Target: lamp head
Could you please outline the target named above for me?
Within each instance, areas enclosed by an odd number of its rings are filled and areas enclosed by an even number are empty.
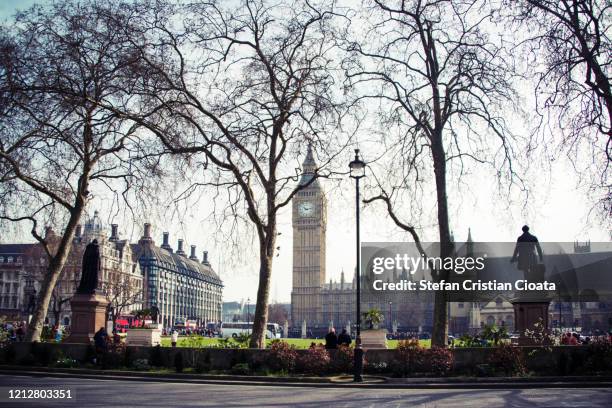
[[[355,156],[354,160],[349,163],[350,173],[351,178],[359,179],[365,176],[365,171],[366,163],[360,159],[359,154],[359,149],[355,149]]]

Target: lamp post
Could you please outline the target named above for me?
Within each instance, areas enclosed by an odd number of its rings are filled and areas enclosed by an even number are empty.
[[[363,356],[363,349],[361,348],[360,325],[361,321],[360,298],[360,197],[359,182],[365,175],[365,169],[366,165],[364,161],[359,158],[359,149],[355,149],[355,159],[349,163],[350,173],[350,177],[355,179],[356,185],[356,303],[356,335],[354,357],[354,382],[362,382]]]
[[[247,334],[250,334],[250,327],[249,329],[250,321],[250,298],[247,298]]]
[[[389,331],[392,332],[392,303],[393,302],[389,301]]]

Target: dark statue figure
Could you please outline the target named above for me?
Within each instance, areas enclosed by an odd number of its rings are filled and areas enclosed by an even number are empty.
[[[94,294],[98,285],[98,277],[100,269],[100,251],[98,241],[94,239],[91,243],[87,245],[83,255],[82,272],[80,283],[77,289],[77,294]]]
[[[525,278],[534,277],[537,275],[543,274],[543,253],[538,240],[535,236],[529,233],[529,227],[526,225],[522,227],[523,234],[518,237],[514,252],[510,262],[513,263],[518,261],[517,267],[519,270],[524,272]]]

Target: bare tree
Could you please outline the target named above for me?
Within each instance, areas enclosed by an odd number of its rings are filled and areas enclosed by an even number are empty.
[[[126,30],[117,28],[117,23],[128,24],[128,17],[122,4],[103,6],[97,2],[78,2],[64,1],[46,7],[36,6],[23,13],[18,13],[10,24],[3,29],[0,42],[3,51],[0,60],[0,98],[3,103],[0,114],[0,219],[5,223],[30,223],[32,236],[41,244],[49,260],[38,297],[37,307],[27,334],[28,341],[38,341],[53,293],[71,249],[75,232],[88,203],[98,190],[108,189],[119,196],[127,197],[130,190],[140,187],[143,179],[137,178],[138,170],[139,141],[136,137],[137,126],[131,121],[97,107],[96,100],[114,104],[129,97],[131,73],[129,67],[134,58],[124,39],[118,34]],[[51,246],[44,240],[41,230],[46,225],[60,225],[58,244]]]
[[[256,230],[259,260],[259,279],[251,347],[264,348],[270,284],[276,247],[278,214],[304,188],[329,173],[329,164],[344,146],[337,146],[331,131],[339,132],[340,107],[334,94],[333,56],[334,38],[330,23],[334,15],[331,7],[316,7],[306,2],[284,3],[246,0],[233,9],[223,9],[213,3],[196,1],[185,7],[166,5],[160,2],[142,12],[144,42],[135,42],[141,49],[143,81],[137,91],[151,111],[144,115],[134,114],[128,105],[120,112],[154,132],[168,150],[206,169],[198,187],[211,187],[215,192],[227,193],[227,208],[233,219],[243,219]],[[326,152],[325,158],[311,168],[302,169],[299,160],[310,144],[313,156],[318,152]],[[114,113],[120,110],[109,106]]]
[[[117,318],[133,306],[143,303],[143,293],[142,280],[138,279],[127,271],[115,270],[109,271],[108,277],[101,285],[102,290],[109,304],[109,306],[113,311],[112,315],[113,327],[115,326]]]
[[[496,113],[515,96],[511,87],[512,66],[506,64],[500,45],[493,42],[483,27],[489,23],[492,14],[484,2],[475,0],[457,1],[381,1],[375,0],[366,14],[367,25],[354,28],[356,39],[349,38],[346,46],[353,55],[345,63],[350,86],[357,90],[360,99],[375,99],[380,102],[379,118],[385,130],[378,144],[382,144],[386,159],[381,162],[377,177],[378,193],[366,199],[366,203],[381,200],[395,224],[411,234],[420,249],[419,228],[401,217],[408,209],[407,203],[413,203],[409,210],[418,212],[425,200],[418,196],[433,178],[435,185],[433,195],[437,208],[436,216],[441,258],[451,256],[453,251],[450,227],[448,190],[449,176],[454,181],[463,174],[472,163],[488,165],[497,177],[509,181],[514,181],[512,138],[504,119]],[[448,331],[446,297],[443,292],[435,292],[432,345],[445,346]],[[448,270],[439,270],[432,273],[435,280],[448,279]]]
[[[603,188],[605,195],[601,201],[604,207],[605,217],[609,218],[612,211],[612,184],[610,180],[610,167],[612,160],[612,87],[611,83],[612,45],[610,36],[612,4],[605,0],[526,0],[517,2],[504,1],[503,6],[511,15],[513,20],[520,23],[515,29],[525,32],[529,54],[529,65],[534,67],[537,81],[535,93],[544,120],[547,112],[552,119],[540,122],[540,130],[554,129],[562,132],[562,144],[579,170],[594,164],[597,180],[590,180],[599,192]]]
[[[285,305],[276,303],[278,304],[270,304],[268,312],[268,320],[273,323],[284,324],[284,322],[288,320],[288,311]]]

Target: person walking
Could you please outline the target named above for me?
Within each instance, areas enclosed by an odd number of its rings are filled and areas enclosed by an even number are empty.
[[[172,347],[176,347],[178,339],[178,332],[175,330],[173,330],[171,336],[171,343]]]
[[[338,344],[338,338],[335,332],[335,328],[331,328],[329,332],[325,337],[325,348],[328,349],[336,349]]]

